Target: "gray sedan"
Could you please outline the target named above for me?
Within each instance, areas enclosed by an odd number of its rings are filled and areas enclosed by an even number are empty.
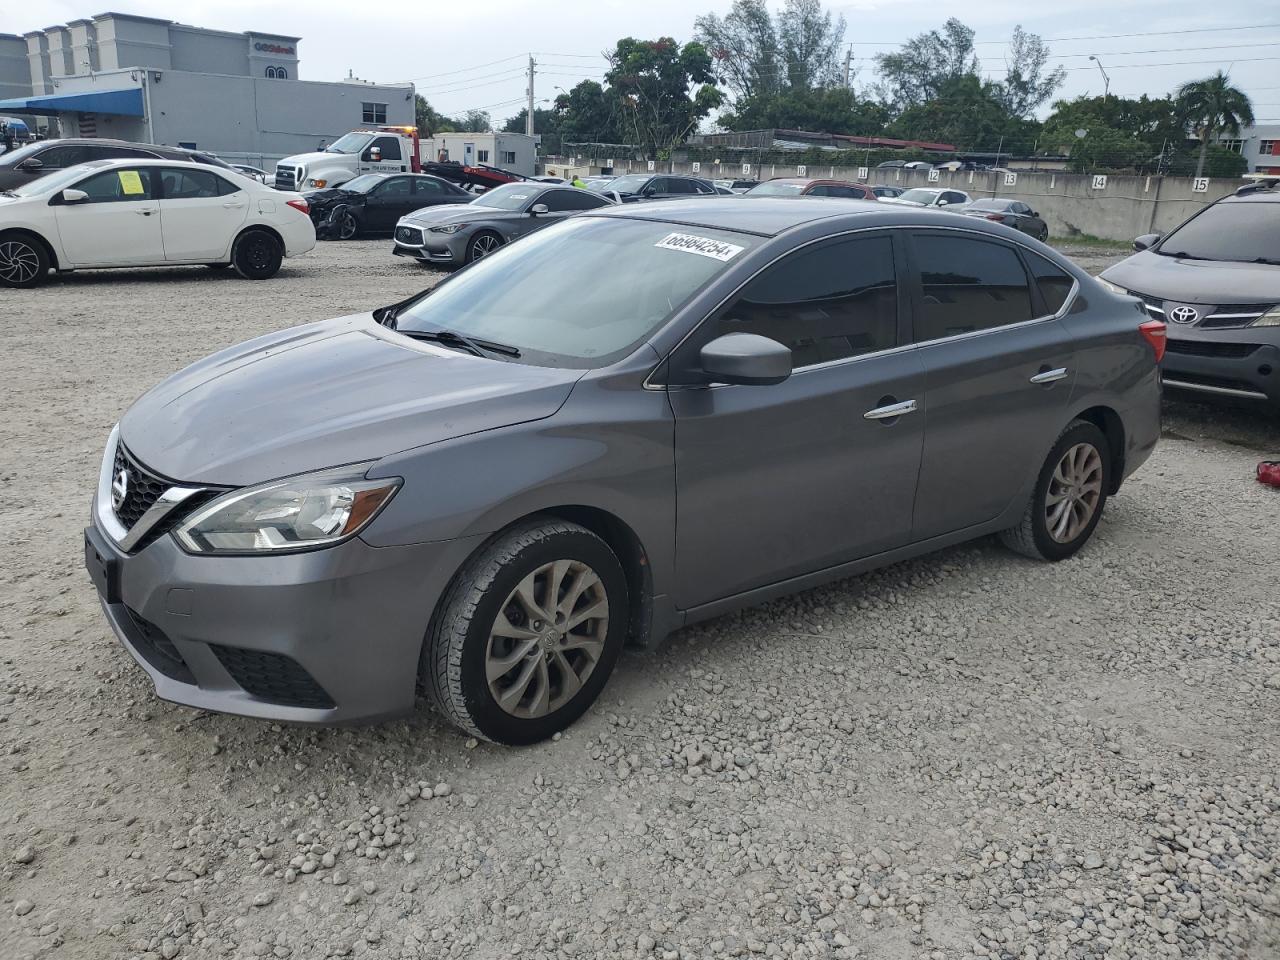
[[[84,556],[108,621],[164,697],[193,707],[316,724],[408,713],[419,691],[471,735],[511,744],[539,741],[572,723],[598,697],[626,642],[656,641],[680,626],[991,533],[1023,555],[1061,561],[1086,545],[1110,497],[1148,457],[1159,438],[1159,358],[1164,326],[1039,242],[996,224],[925,210],[841,200],[719,198],[610,207],[568,219],[493,254],[428,291],[391,306],[270,334],[210,356],[154,387],[126,412],[107,440]]]
[[[1010,199],[997,198],[977,199],[955,210],[968,216],[979,217],[1008,226],[1030,235],[1041,241],[1046,241],[1048,237],[1048,227],[1040,215],[1024,202]]]
[[[394,254],[433,264],[460,266],[476,261],[515,239],[541,229],[574,214],[611,205],[612,201],[596,193],[567,185],[523,181],[504,185],[488,191],[469,203],[446,208],[432,207],[416,211],[400,219],[394,230]]]

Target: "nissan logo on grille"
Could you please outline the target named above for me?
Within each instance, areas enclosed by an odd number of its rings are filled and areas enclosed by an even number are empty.
[[[1199,318],[1199,313],[1195,308],[1185,305],[1179,305],[1168,311],[1168,317],[1174,322],[1180,324],[1190,324],[1196,322]]]
[[[126,499],[129,491],[129,474],[127,469],[122,468],[116,474],[111,483],[111,502],[114,510],[119,511]]]

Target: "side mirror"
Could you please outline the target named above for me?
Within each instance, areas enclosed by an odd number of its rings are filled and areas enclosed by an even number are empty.
[[[369,152],[371,162],[380,162],[382,158],[382,153],[380,147],[372,147]]]
[[[28,171],[33,171],[43,168],[43,162],[34,156],[23,161],[17,165],[17,169]]]
[[[756,334],[732,333],[717,337],[700,350],[701,368],[711,382],[717,383],[751,385],[768,385],[780,383],[788,378],[792,371],[792,357],[790,349],[777,341]]]
[[[949,201],[942,199],[941,198],[936,205],[939,207],[949,206]]]
[[[60,195],[63,203],[68,204],[80,203],[88,200],[89,196],[86,192],[78,189],[68,188],[61,191]]]
[[[1155,245],[1161,238],[1163,234],[1157,233],[1152,233],[1139,236],[1133,242],[1133,250],[1140,252],[1146,250]]]
[[[537,203],[532,206],[529,211],[530,215],[535,216],[543,215],[549,213],[549,207],[544,203]]]

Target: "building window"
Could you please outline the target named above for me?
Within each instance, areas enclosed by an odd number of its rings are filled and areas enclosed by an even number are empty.
[[[1260,140],[1259,154],[1269,156],[1280,155],[1275,148],[1278,141],[1272,140]]]
[[[266,78],[273,79],[277,77],[277,71],[275,66],[268,66],[265,71]]]
[[[513,151],[502,151],[502,162],[505,164],[516,164],[516,153]]]
[[[364,102],[362,105],[362,120],[364,123],[377,124],[385,124],[387,121],[387,104],[383,103],[378,103]]]
[[[478,155],[478,162],[483,163],[489,163],[489,150],[483,150],[478,150],[477,157]]]
[[[1244,141],[1241,139],[1226,139],[1220,141],[1219,145],[1224,148],[1237,153],[1242,153]]]
[[[282,67],[277,67],[276,76],[279,79],[288,79],[288,74],[286,68]]]

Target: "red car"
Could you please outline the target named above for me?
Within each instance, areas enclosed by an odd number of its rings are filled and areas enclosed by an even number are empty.
[[[784,197],[805,196],[822,196],[872,200],[878,200],[871,187],[860,183],[830,179],[818,179],[793,177],[773,179],[760,184],[747,191],[744,195],[749,197],[762,196]]]

